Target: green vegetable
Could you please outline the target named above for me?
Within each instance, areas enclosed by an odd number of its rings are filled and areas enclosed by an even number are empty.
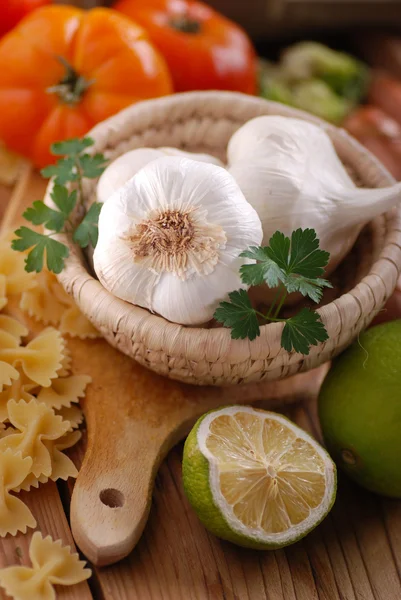
[[[282,56],[282,68],[285,75],[292,80],[302,80],[316,78],[325,81],[333,91],[343,98],[356,102],[360,101],[365,93],[368,80],[368,68],[361,62],[348,54],[334,50],[320,43],[305,41],[286,49]]]
[[[35,201],[32,206],[25,211],[24,218],[36,226],[43,225],[50,233],[40,233],[24,226],[18,229],[15,233],[17,237],[12,243],[12,248],[17,251],[24,252],[31,249],[27,256],[25,269],[29,272],[42,270],[46,258],[46,264],[48,269],[56,274],[62,271],[69,253],[68,247],[51,237],[57,234],[73,231],[73,240],[84,249],[91,243],[95,247],[97,242],[98,234],[97,224],[102,204],[94,203],[79,225],[74,229],[71,219],[73,213],[77,206],[82,206],[83,201],[82,182],[83,178],[97,178],[105,169],[106,161],[103,155],[97,154],[93,156],[84,151],[95,143],[91,138],[75,139],[54,143],[51,148],[53,155],[66,155],[55,164],[42,170],[42,175],[46,177],[54,177],[54,184],[51,194],[51,198],[54,204],[54,209],[47,206],[41,201]],[[70,181],[77,187],[71,193],[65,185]]]
[[[352,105],[349,101],[339,96],[323,81],[316,79],[313,80],[303,81],[294,86],[293,95],[293,105],[302,110],[304,110],[333,123],[340,123],[350,112]]]
[[[362,62],[347,54],[333,50],[319,43],[304,41],[287,48],[283,53],[280,62],[276,65],[260,59],[260,93],[263,97],[305,110],[322,118],[335,123],[341,122],[351,111],[355,105],[362,101],[366,94],[369,81],[369,69]]]
[[[289,293],[298,292],[316,302],[320,301],[324,287],[332,287],[328,281],[321,278],[329,259],[329,253],[319,249],[319,242],[313,229],[298,229],[292,233],[291,238],[278,231],[270,238],[268,247],[252,247],[240,255],[259,261],[255,264],[243,265],[240,270],[242,282],[248,285],[258,285],[265,283],[271,288],[278,288],[278,293],[267,314],[263,314],[253,308],[248,293],[244,290],[235,291],[229,294],[229,301],[221,302],[214,315],[215,319],[231,329],[231,338],[236,339],[254,339],[260,335],[258,316],[265,321],[285,323],[281,340],[282,347],[288,351],[292,350],[307,355],[311,345],[315,345],[328,339],[327,332],[317,312],[304,307],[298,314],[288,319],[279,318],[280,311]]]

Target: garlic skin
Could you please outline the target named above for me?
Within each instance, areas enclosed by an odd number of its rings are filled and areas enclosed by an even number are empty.
[[[99,220],[99,238],[94,254],[94,267],[99,280],[108,291],[121,299],[148,309],[173,322],[188,325],[202,324],[212,319],[216,307],[231,291],[245,287],[240,278],[239,269],[241,265],[252,261],[239,257],[240,253],[252,245],[259,245],[262,239],[262,230],[260,220],[256,212],[245,199],[234,179],[222,167],[175,156],[164,156],[149,163],[109,198],[102,208]]]
[[[361,229],[368,221],[396,205],[401,199],[401,184],[387,188],[367,189],[357,188],[343,166],[327,133],[316,125],[303,120],[279,116],[260,116],[249,121],[234,133],[228,144],[228,170],[234,177],[246,198],[259,214],[263,229],[263,244],[267,245],[272,234],[278,230],[289,236],[296,228],[314,228],[320,241],[320,247],[330,253],[330,262],[325,273],[332,271],[349,251]]]
[[[151,161],[166,155],[187,157],[199,161],[223,166],[220,160],[210,155],[193,153],[182,151],[176,148],[163,147],[161,148],[138,148],[125,153],[114,160],[104,171],[99,180],[97,187],[97,202],[104,203],[114,193],[117,188],[124,184],[142,168]]]

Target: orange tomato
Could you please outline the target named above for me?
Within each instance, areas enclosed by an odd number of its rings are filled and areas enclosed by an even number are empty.
[[[208,89],[231,90],[252,94],[256,94],[256,55],[251,42],[246,33],[237,25],[208,6],[200,2],[189,0],[118,0],[113,7],[145,27],[151,40],[164,56],[172,74],[175,91],[182,91]]]
[[[49,6],[38,10],[27,17],[0,41],[0,138],[11,149],[30,158],[38,168],[54,161],[49,151],[50,144],[63,139],[82,136],[94,125],[136,101],[171,93],[172,86],[170,74],[163,58],[152,45],[143,29],[113,10],[104,8],[82,11],[70,6]]]

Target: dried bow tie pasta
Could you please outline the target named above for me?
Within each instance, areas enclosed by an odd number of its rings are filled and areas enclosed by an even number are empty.
[[[10,385],[5,385],[3,390],[0,394],[0,422],[3,422],[8,419],[8,411],[7,406],[9,400],[23,400],[28,402],[36,398],[34,395],[40,386],[29,379],[23,372],[20,366],[17,370],[19,377],[12,381]]]
[[[28,527],[32,528],[36,527],[36,521],[28,507],[18,498],[10,494],[10,491],[14,490],[19,487],[28,475],[32,466],[32,459],[28,456],[24,458],[20,453],[14,453],[10,448],[0,452],[0,480],[1,484],[0,505],[0,537],[3,537],[9,533],[14,536],[18,531],[25,533]]]
[[[50,479],[54,481],[61,479],[65,481],[69,478],[76,478],[78,474],[78,471],[73,462],[67,455],[65,455],[62,451],[70,448],[76,444],[81,439],[82,435],[80,431],[70,431],[61,438],[53,442],[44,442],[51,456],[52,468]]]
[[[6,299],[8,295],[20,294],[30,289],[35,286],[35,278],[34,274],[25,272],[25,260],[23,254],[19,254],[11,249],[10,240],[5,236],[0,239],[0,308],[6,304]]]
[[[51,475],[47,476],[43,474],[36,476],[31,472],[27,476],[21,484],[13,490],[19,493],[21,490],[28,491],[32,488],[38,488],[40,484],[47,483],[48,480],[56,481],[59,479],[66,480],[71,477],[75,479],[79,473],[73,462],[68,456],[64,455],[62,451],[70,448],[74,445],[81,439],[82,435],[80,431],[73,431],[69,430],[66,434],[57,440],[53,441],[44,441],[44,445],[49,452],[51,463]]]
[[[50,387],[43,387],[40,391],[37,396],[38,401],[45,404],[51,408],[59,409],[62,407],[70,407],[72,403],[78,403],[80,398],[85,397],[85,390],[87,386],[91,381],[91,377],[84,375],[73,375],[63,378],[53,379]]]
[[[63,356],[61,362],[61,366],[59,370],[57,372],[57,376],[60,377],[65,377],[70,373],[71,369],[72,358],[69,350],[67,346],[65,346],[63,352]]]
[[[151,161],[107,200],[102,209],[99,220],[99,237],[94,254],[94,266],[100,281],[109,292],[124,300],[148,309],[174,322],[188,325],[205,323],[211,319],[218,304],[231,290],[245,287],[239,276],[239,266],[251,261],[239,255],[250,246],[258,245],[262,238],[261,224],[256,212],[246,200],[233,178],[221,167],[184,158],[169,156]]]
[[[23,457],[29,456],[32,460],[31,471],[36,478],[42,475],[49,477],[52,472],[51,456],[44,441],[60,439],[70,428],[70,423],[55,415],[54,411],[43,404],[33,400],[28,403],[24,401],[17,402],[11,399],[8,404],[8,418],[16,432],[0,440],[0,452],[10,449],[14,452],[21,452]]]
[[[22,324],[17,320],[11,317],[4,315],[0,315],[0,330],[8,333],[15,337],[20,345],[22,338],[28,336],[28,329]]]
[[[99,337],[99,333],[79,310],[71,296],[67,294],[57,280],[56,276],[45,268],[39,273],[34,275],[36,286],[22,293],[20,308],[31,317],[46,324],[51,324],[57,326],[60,332],[74,337],[87,338],[92,338]]]
[[[0,392],[2,392],[4,386],[8,386],[12,385],[13,381],[17,380],[19,376],[18,371],[13,367],[4,361],[0,360]]]
[[[40,333],[25,346],[20,346],[17,339],[7,332],[0,330],[0,366],[2,361],[14,366],[21,366],[26,376],[36,383],[43,386],[49,386],[51,382],[57,375],[58,371],[62,366],[61,362],[64,354],[64,341],[60,333],[56,330],[52,328],[47,328]]]
[[[76,429],[82,424],[84,420],[84,416],[82,411],[76,404],[71,406],[65,406],[58,410],[55,410],[56,414],[62,417],[64,421],[68,421],[70,424],[71,430]]]
[[[0,275],[0,310],[2,310],[7,303],[6,288],[6,279],[5,275],[1,274]]]
[[[55,288],[59,285],[54,274],[45,269],[34,276],[36,285],[32,288],[23,292],[21,297],[20,308],[31,317],[45,324],[58,325],[66,307],[55,298]]]
[[[0,570],[0,584],[5,590],[8,595],[18,600],[55,600],[56,594],[53,585],[71,586],[86,580],[91,576],[91,570],[85,567],[85,562],[80,560],[78,554],[72,554],[70,547],[63,547],[61,540],[53,541],[50,536],[43,538],[40,532],[34,532],[29,550],[29,554],[33,567],[17,566],[8,567]]]

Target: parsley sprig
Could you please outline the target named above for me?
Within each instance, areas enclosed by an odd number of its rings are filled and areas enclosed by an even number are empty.
[[[266,315],[253,308],[248,292],[243,289],[229,293],[229,301],[221,302],[214,315],[215,319],[231,329],[231,338],[236,339],[254,339],[260,335],[260,318],[265,322],[285,322],[281,339],[281,345],[285,350],[298,352],[305,355],[309,354],[310,347],[328,339],[328,335],[318,313],[308,308],[302,308],[299,313],[287,319],[280,318],[280,312],[289,293],[298,292],[318,303],[322,297],[324,287],[332,287],[329,281],[321,278],[329,259],[329,253],[319,249],[319,242],[313,229],[296,229],[290,238],[278,231],[273,234],[267,247],[251,247],[240,255],[244,258],[255,259],[256,263],[243,265],[240,270],[242,283],[253,286],[265,283],[271,288],[277,288],[277,293]]]
[[[98,220],[102,204],[94,203],[78,225],[73,224],[72,216],[75,210],[83,205],[83,191],[82,182],[84,178],[98,178],[106,167],[106,160],[102,154],[91,155],[85,151],[95,143],[90,137],[79,139],[75,138],[61,142],[54,143],[51,147],[52,154],[61,157],[56,164],[44,168],[41,172],[44,177],[54,177],[54,184],[51,194],[51,198],[54,204],[54,208],[49,207],[39,200],[34,202],[32,206],[25,211],[23,215],[26,220],[36,226],[44,226],[48,233],[42,233],[24,226],[20,227],[14,234],[18,237],[12,241],[12,248],[17,251],[24,252],[29,249],[25,262],[25,269],[29,272],[41,272],[45,261],[48,269],[56,274],[61,272],[65,265],[65,260],[69,255],[68,246],[52,238],[57,234],[71,232],[73,236],[73,241],[84,249],[89,245],[96,246],[98,235]],[[71,192],[66,184],[72,184],[74,188]]]

